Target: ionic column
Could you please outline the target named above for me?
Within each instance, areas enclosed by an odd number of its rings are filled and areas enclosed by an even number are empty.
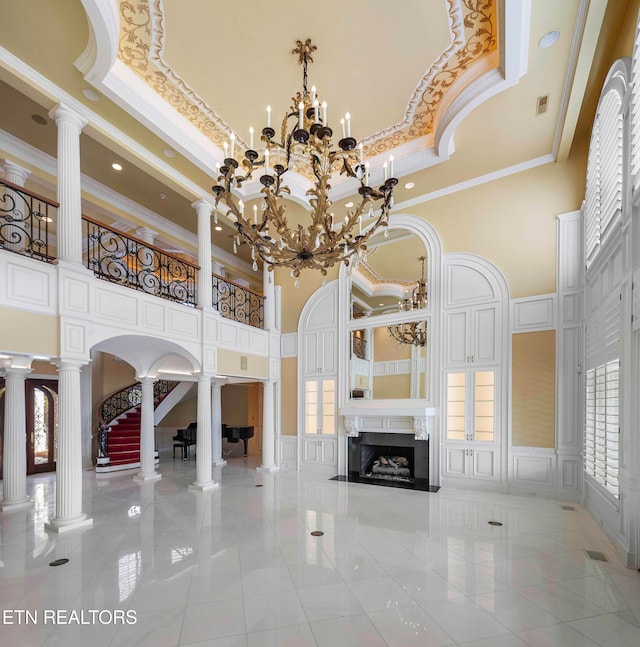
[[[224,266],[220,263],[212,260],[211,267],[212,265],[212,272],[223,278],[227,277],[226,276],[226,270]]]
[[[25,228],[25,220],[28,215],[29,209],[23,198],[15,191],[8,189],[4,192],[7,197],[0,205],[0,211],[3,215],[10,216],[14,219],[12,224],[3,224],[0,240],[6,249],[17,252],[24,251],[28,245],[30,237]],[[23,187],[31,171],[7,159],[0,160],[5,179],[13,184]],[[11,208],[14,213],[8,213]]]
[[[148,377],[137,377],[141,384],[142,393],[141,414],[140,445],[140,472],[133,478],[138,482],[154,481],[161,479],[161,474],[155,471],[155,440],[154,417],[154,391],[153,393],[154,378]]]
[[[276,319],[275,314],[275,283],[273,273],[268,271],[266,263],[263,263],[263,293],[265,298],[264,303],[264,329],[271,330],[275,329],[275,323]]]
[[[3,498],[0,504],[0,508],[4,511],[19,509],[32,505],[33,501],[26,493],[26,416],[25,393],[25,379],[32,369],[24,367],[6,367],[5,372],[5,387],[4,436],[3,459]]]
[[[211,215],[214,208],[212,204],[204,200],[199,200],[191,205],[196,209],[198,222],[198,260],[200,267],[198,278],[198,294],[197,303],[200,308],[212,308],[212,302],[211,235]]]
[[[201,375],[198,379],[197,412],[196,462],[196,481],[189,486],[189,490],[200,492],[207,491],[216,488],[220,485],[212,480],[212,441],[211,418],[211,390],[210,377]]]
[[[56,470],[56,504],[55,515],[50,523],[45,524],[45,530],[59,533],[92,526],[94,521],[82,512],[82,472],[81,449],[82,442],[81,425],[81,384],[80,373],[83,362],[61,360],[57,363],[59,380],[58,384],[59,394],[58,448]]]
[[[57,195],[60,206],[58,212],[58,229],[57,233],[58,247],[58,259],[62,261],[69,261],[82,264],[81,174],[80,167],[80,134],[87,121],[79,115],[63,104],[59,104],[48,115],[55,120],[58,129],[57,148],[58,171],[57,176]]]
[[[4,176],[7,181],[24,188],[26,180],[31,173],[30,170],[8,159],[2,159],[0,163],[2,166]]]
[[[158,233],[151,229],[146,227],[141,227],[135,230],[135,235],[139,238],[144,242],[148,244],[153,246],[157,237],[158,237]]]
[[[275,431],[274,408],[274,381],[268,380],[263,383],[263,404],[262,449],[262,464],[256,470],[260,472],[271,472],[277,470],[278,466],[275,463]]]
[[[212,443],[212,464],[221,467],[226,465],[227,461],[222,458],[222,426],[221,403],[221,382],[214,380],[211,383],[211,399]]]

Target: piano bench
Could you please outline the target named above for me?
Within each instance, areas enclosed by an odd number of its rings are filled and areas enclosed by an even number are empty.
[[[174,443],[173,446],[173,459],[175,459],[176,449],[176,448],[180,448],[182,460],[188,460],[188,447],[186,447],[184,443]]]

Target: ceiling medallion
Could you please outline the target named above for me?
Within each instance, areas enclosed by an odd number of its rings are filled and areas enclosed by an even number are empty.
[[[422,347],[426,346],[427,338],[427,328],[425,320],[395,324],[387,327],[389,334],[400,344],[412,345]],[[426,257],[422,256],[417,259],[421,261],[421,279],[416,282],[416,285],[410,294],[406,294],[404,299],[398,302],[399,311],[404,312],[424,309],[427,304],[427,285],[425,273],[425,263]]]
[[[384,182],[377,188],[370,186],[369,163],[363,160],[363,148],[351,135],[351,120],[348,112],[341,121],[342,136],[336,150],[331,145],[332,129],[328,126],[326,101],[320,102],[315,86],[307,90],[307,66],[315,47],[308,38],[304,43],[300,40],[292,53],[297,55],[303,68],[303,88],[295,96],[290,110],[283,119],[280,140],[276,139],[276,132],[271,125],[271,110],[267,107],[267,126],[261,130],[264,148],[259,152],[253,147],[253,128],[250,129],[250,140],[241,163],[235,157],[235,134],[224,144],[225,159],[212,190],[216,197],[216,206],[222,202],[235,217],[237,232],[234,242],[234,251],[243,240],[252,247],[253,267],[257,269],[257,255],[263,260],[271,272],[276,265],[291,268],[291,275],[297,279],[302,269],[315,269],[326,275],[327,269],[340,262],[348,266],[352,259],[356,265],[365,252],[368,239],[382,226],[387,235],[389,211],[393,204],[393,189],[399,181],[393,176],[393,157],[383,164]],[[282,179],[290,168],[302,173],[309,170],[315,184],[307,193],[310,198],[309,224],[290,228],[285,215],[284,196],[291,192]],[[329,197],[331,175],[336,172],[359,180],[360,203],[348,210],[344,220],[336,220]],[[263,204],[253,206],[253,219],[245,217],[243,204],[233,193],[258,170],[261,174],[259,180],[262,185]],[[376,216],[374,205],[379,209]]]

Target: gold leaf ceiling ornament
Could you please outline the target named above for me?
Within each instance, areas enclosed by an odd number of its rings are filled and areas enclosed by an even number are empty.
[[[427,138],[428,144],[432,144],[438,123],[446,108],[465,87],[499,65],[498,16],[498,0],[446,0],[451,36],[451,43],[428,68],[409,99],[402,121],[362,139],[366,157],[382,154],[417,138]],[[164,60],[165,26],[163,0],[120,0],[120,33],[118,58],[194,126],[221,149],[233,130]],[[246,143],[236,135],[236,145],[246,149]]]

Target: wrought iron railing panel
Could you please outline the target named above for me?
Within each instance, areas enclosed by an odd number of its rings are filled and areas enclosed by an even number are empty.
[[[52,262],[55,258],[50,251],[50,227],[57,218],[58,204],[42,197],[27,191],[23,188],[4,180],[0,180],[0,248],[45,262]]]
[[[353,343],[353,352],[354,356],[361,359],[365,360],[366,350],[366,341],[364,338],[353,335],[352,337]]]
[[[196,305],[196,288],[198,267],[142,241],[87,218],[83,216],[86,266],[99,278],[119,284],[176,302],[192,306]]]
[[[223,317],[258,328],[264,328],[264,297],[248,289],[238,285],[214,274],[212,275],[213,291],[212,298],[213,306]]]

